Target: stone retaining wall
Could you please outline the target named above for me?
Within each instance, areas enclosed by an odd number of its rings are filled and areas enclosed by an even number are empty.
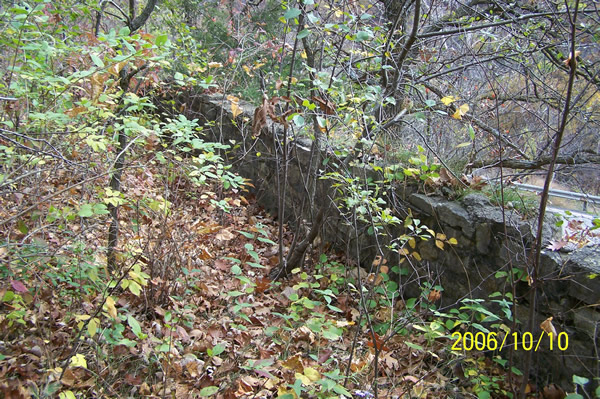
[[[408,274],[399,276],[402,294],[406,297],[417,296],[422,282],[439,284],[444,288],[440,308],[455,305],[465,298],[486,298],[493,292],[511,292],[510,282],[505,278],[495,278],[496,273],[514,268],[524,269],[529,255],[526,250],[533,241],[532,226],[517,214],[491,205],[487,198],[479,194],[467,195],[459,202],[420,193],[413,187],[399,186],[393,196],[396,208],[411,209],[414,215],[434,230],[456,238],[459,243],[455,246],[446,245],[443,251],[439,250],[432,240],[420,243],[418,249],[423,261],[406,263]],[[600,246],[586,247],[572,253],[543,252],[540,273],[542,282],[536,308],[533,337],[541,336],[540,323],[552,315],[557,332],[567,332],[569,340],[568,351],[548,351],[549,342],[546,337],[534,357],[533,373],[537,376],[539,387],[552,382],[561,384],[566,391],[573,391],[572,374],[592,379],[599,376],[600,314],[600,277],[590,278],[600,273]],[[226,143],[235,142],[238,148],[229,155],[238,173],[252,181],[263,206],[276,214],[278,193],[277,188],[277,154],[275,141],[281,140],[282,127],[269,124],[258,137],[252,137],[251,129],[255,106],[240,102],[241,113],[233,124],[230,104],[220,95],[193,96],[184,93],[174,101],[174,109],[180,110],[183,103],[188,118],[197,118],[209,128],[211,138]],[[368,266],[377,253],[377,245],[364,227],[358,233],[346,225],[342,216],[336,213],[330,216],[321,236],[321,240],[332,242],[340,249],[355,248],[358,240],[360,262]],[[307,194],[305,182],[307,169],[311,159],[311,140],[297,140],[290,151],[287,181],[286,214],[292,216]],[[525,280],[516,284],[517,304],[517,316],[523,330],[529,316],[529,286]],[[321,180],[315,190],[313,210],[329,201],[328,181]],[[544,233],[547,240],[553,235],[552,229],[548,228]],[[399,260],[392,255],[387,255],[390,265]],[[403,233],[398,229],[388,237]],[[521,349],[517,356],[525,354]]]

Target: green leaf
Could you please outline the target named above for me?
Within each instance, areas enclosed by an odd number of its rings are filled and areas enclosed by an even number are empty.
[[[345,389],[342,385],[336,384],[333,388],[334,391],[339,394],[348,397],[352,397],[353,395]]]
[[[257,262],[261,261],[260,260],[258,253],[252,250],[247,250],[248,254]]]
[[[240,234],[244,235],[246,238],[253,239],[255,238],[255,235],[251,233],[243,231],[237,230]]]
[[[331,310],[335,312],[342,313],[344,313],[342,312],[344,311],[339,308],[333,305],[328,304],[327,307]]]
[[[470,136],[471,140],[474,140],[475,138],[475,132],[473,127],[471,126],[473,125],[469,125],[468,128],[469,134],[469,138]]]
[[[216,346],[212,348],[212,355],[210,356],[217,356],[225,351],[225,346],[224,346],[221,344],[217,344]]]
[[[97,203],[93,205],[93,213],[96,215],[101,215],[108,214],[109,212],[107,208],[106,204],[102,203]]]
[[[134,347],[138,344],[136,342],[126,338],[124,338],[116,342],[120,345],[123,345],[129,347]],[[168,349],[168,344],[167,347]]]
[[[27,234],[29,230],[26,225],[22,220],[18,220],[17,225],[18,230],[23,234]]]
[[[302,115],[298,114],[295,114],[292,119],[294,123],[297,127],[301,127],[305,125],[305,119]]]
[[[329,340],[338,340],[343,334],[343,329],[334,326],[330,326],[327,330],[323,330],[323,337]]]
[[[204,397],[211,396],[218,392],[219,388],[215,386],[210,386],[203,388],[200,392],[200,396]]]
[[[163,34],[156,37],[155,44],[158,46],[162,46],[167,43],[168,38],[167,34]]]
[[[297,8],[289,8],[284,15],[284,18],[287,20],[291,19],[296,18],[301,14],[301,10]]]
[[[421,121],[425,121],[426,119],[426,117],[424,112],[418,112],[414,114],[416,120]]]
[[[320,20],[320,18],[312,12],[308,12],[310,13],[307,13],[307,17],[310,23],[313,24]]]
[[[91,53],[90,56],[95,65],[100,68],[104,68],[105,66],[104,62],[95,54]]]
[[[304,389],[303,389],[301,380],[300,379],[296,379],[293,386],[288,384],[294,391],[298,397],[302,397],[302,395],[301,395]]]
[[[140,337],[142,335],[141,327],[139,323],[133,316],[129,315],[128,315],[127,319],[132,331],[136,336]]]
[[[572,378],[574,384],[582,386],[582,387],[588,383],[589,383],[589,379],[584,377],[576,376],[578,375],[573,375]]]
[[[93,216],[94,213],[92,204],[83,204],[80,208],[78,214],[81,218],[89,217]]]
[[[318,116],[317,115],[317,120],[319,127],[324,128],[327,126],[327,122],[325,118]]]
[[[128,288],[134,295],[139,296],[141,292],[141,286],[136,282],[130,279]]]
[[[268,244],[274,245],[277,244],[273,241],[267,238],[262,237],[258,237],[257,240]]]
[[[298,39],[300,40],[310,35],[310,30],[306,29],[305,29],[298,33],[297,38]]]
[[[356,40],[360,42],[360,41],[364,41],[369,40],[372,38],[372,33],[368,31],[358,31],[356,35]]]
[[[487,399],[491,398],[491,394],[487,391],[482,391],[478,393],[477,394],[478,399]]]
[[[407,341],[403,342],[410,348],[417,350],[423,350],[423,347],[417,344],[412,343],[412,342]]]

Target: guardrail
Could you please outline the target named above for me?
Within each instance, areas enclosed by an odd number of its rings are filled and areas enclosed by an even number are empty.
[[[549,189],[549,195],[562,198],[579,201],[583,203],[583,210],[587,212],[587,203],[600,204],[600,196],[595,196],[586,194],[567,191],[555,189]],[[540,193],[543,191],[543,188],[541,187],[528,184],[516,183],[512,183],[512,185],[520,189]]]

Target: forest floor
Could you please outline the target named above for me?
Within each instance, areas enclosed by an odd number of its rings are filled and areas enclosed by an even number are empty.
[[[48,186],[39,188],[38,199],[53,194],[10,232],[13,242],[22,242],[22,247],[0,247],[2,274],[0,317],[0,396],[7,398],[35,397],[88,398],[155,397],[192,398],[325,398],[364,397],[441,398],[474,397],[484,391],[501,398],[507,390],[506,374],[488,355],[450,351],[450,338],[432,329],[436,320],[429,305],[437,299],[431,296],[412,308],[385,290],[386,275],[358,275],[356,266],[332,249],[310,248],[303,270],[296,270],[291,277],[274,283],[267,278],[269,270],[278,265],[278,225],[244,188],[225,190],[218,184],[195,186],[185,178],[172,176],[150,163],[148,167],[127,169],[123,181],[131,200],[121,206],[120,269],[111,273],[105,268],[106,216],[91,216],[85,200],[92,194],[79,186],[60,192],[81,177],[63,172],[48,177]],[[16,195],[13,202],[3,204],[3,219],[24,206]],[[288,250],[294,235],[285,227],[283,236],[284,252]],[[57,218],[40,217],[55,213]]]

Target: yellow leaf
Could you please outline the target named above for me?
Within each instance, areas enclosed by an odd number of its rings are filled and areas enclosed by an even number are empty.
[[[458,120],[462,119],[462,116],[466,114],[469,110],[470,108],[468,104],[464,104],[462,105],[456,109],[456,112],[451,116],[455,119],[459,119]]]
[[[242,113],[242,110],[240,109],[238,104],[232,102],[231,104],[231,108],[234,119]]]
[[[278,387],[277,397],[282,397],[286,395],[292,395],[294,398],[295,399],[299,398],[298,397],[295,392],[296,391],[290,390],[288,390],[281,386]]]
[[[414,249],[416,246],[416,241],[415,239],[411,237],[408,242],[410,246],[410,247]]]
[[[453,237],[449,239],[448,242],[449,244],[453,245],[457,245],[458,242],[457,242],[456,238]]]
[[[442,103],[447,106],[451,104],[452,103],[458,99],[453,96],[446,96],[441,99],[441,101]]]
[[[227,99],[230,101],[232,114],[234,119],[242,113],[242,111],[240,107],[239,106],[239,98],[236,97],[228,94]]]
[[[304,370],[304,375],[309,378],[311,382],[313,382],[319,380],[321,377],[319,372],[315,369],[310,367],[306,367]]]
[[[436,247],[437,247],[442,250],[444,249],[444,243],[441,241],[440,240],[436,240],[435,243]]]
[[[109,296],[106,301],[104,305],[105,310],[108,312],[109,316],[116,319],[117,317],[117,310],[115,306],[115,301]]]
[[[68,390],[69,391],[66,391],[59,393],[59,399],[76,399],[76,397],[74,393],[72,391]]]
[[[307,59],[307,55],[305,50],[303,50],[301,54],[301,58],[306,59]]]
[[[70,361],[70,366],[75,367],[80,367],[87,368],[87,363],[85,357],[81,354],[77,354],[71,358]]]
[[[444,241],[445,239],[446,241],[446,235],[442,233],[438,233],[434,236],[436,236],[436,239]]]
[[[101,74],[98,73],[94,74],[90,77],[91,88],[91,92],[90,94],[93,102],[96,102],[101,93],[103,92],[104,88],[104,84],[106,80],[106,77]]]
[[[83,315],[76,315],[78,314],[74,315],[74,316],[77,321],[85,321],[91,318],[91,316],[85,314]]]
[[[93,338],[96,334],[97,330],[97,320],[99,319],[93,318],[88,324],[87,329],[89,336]]]
[[[122,61],[114,64],[108,68],[109,73],[110,73],[116,77],[118,77],[120,72],[124,67],[126,65],[126,61]]]
[[[412,256],[418,261],[421,261],[422,259],[419,253],[417,252],[412,252]]]
[[[272,377],[274,378],[270,378],[265,384],[265,388],[270,390],[275,387],[278,386],[280,380],[276,377]]]
[[[308,377],[304,375],[299,373],[295,373],[295,378],[301,381],[303,385],[305,385],[307,386],[312,384],[312,382]]]
[[[223,67],[223,64],[219,62],[209,62],[208,65],[209,68],[218,68]]]
[[[243,65],[242,68],[246,73],[247,75],[252,76],[251,71],[250,73],[250,69],[247,65]]]

